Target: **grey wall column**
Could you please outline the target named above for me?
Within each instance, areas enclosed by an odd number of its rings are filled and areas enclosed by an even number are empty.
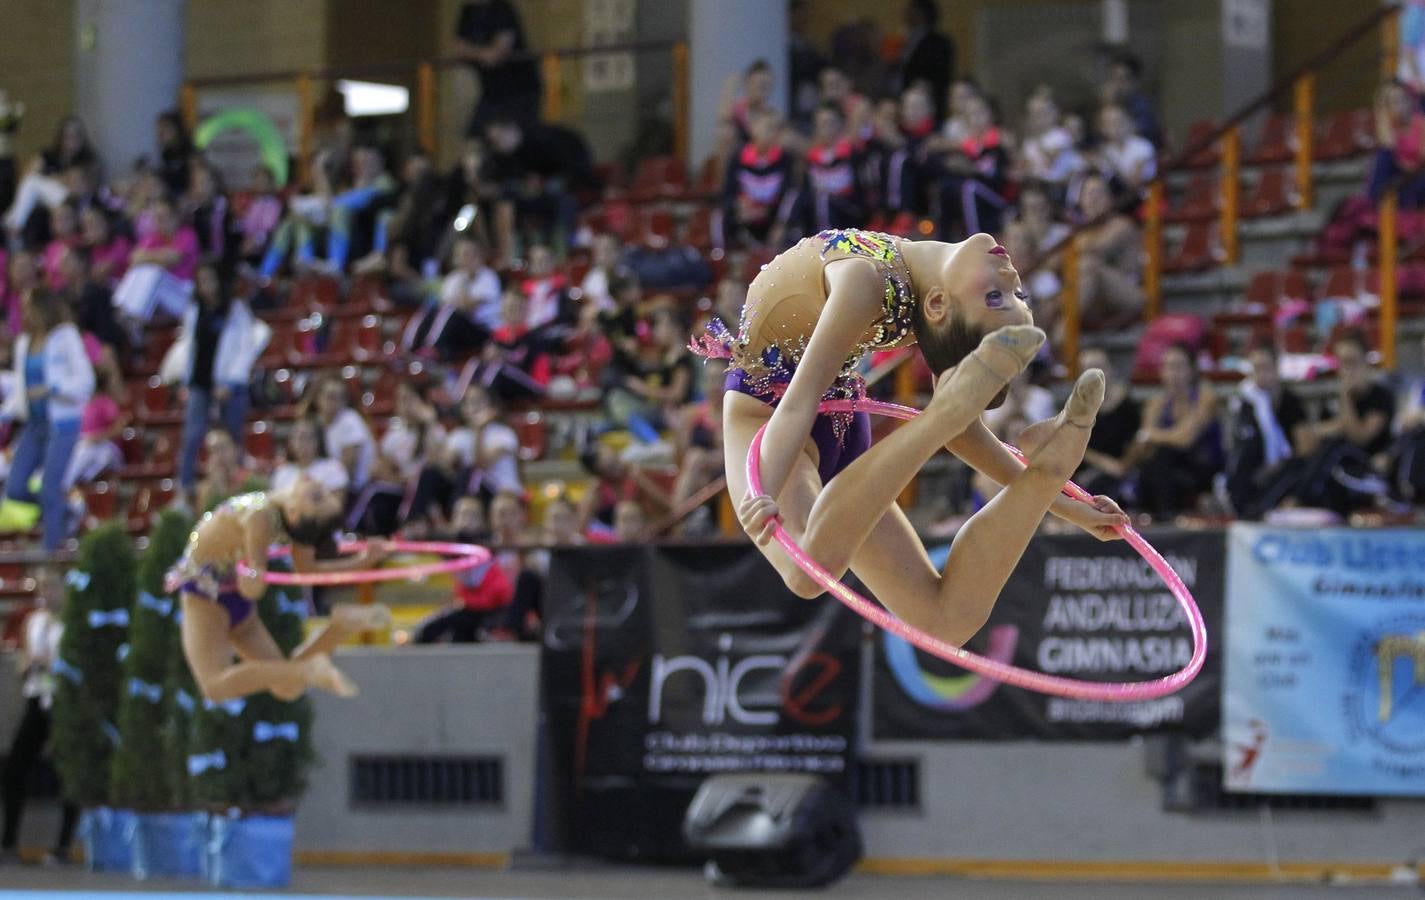
[[[785,2],[770,0],[690,0],[689,20],[690,64],[690,163],[696,166],[714,149],[716,141],[718,103],[724,81],[730,73],[741,71],[757,59],[764,58],[772,65],[777,80],[772,94],[774,106],[783,107],[786,95],[788,27]]]
[[[138,156],[155,154],[154,120],[160,112],[176,107],[183,74],[185,0],[78,0],[76,11],[76,111],[89,127],[108,177],[128,169]]]

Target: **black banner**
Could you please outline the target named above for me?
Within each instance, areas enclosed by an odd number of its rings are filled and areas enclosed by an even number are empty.
[[[998,684],[918,651],[888,634],[877,634],[874,677],[874,736],[878,739],[1033,739],[1110,740],[1153,731],[1177,731],[1197,736],[1212,734],[1220,720],[1220,642],[1225,574],[1225,534],[1164,531],[1148,537],[1188,585],[1205,617],[1210,650],[1201,674],[1182,691],[1156,700],[1126,703],[1102,703],[1049,697]],[[1088,681],[1142,681],[1162,677],[1184,666],[1193,648],[1184,615],[1157,575],[1123,542],[1103,543],[1081,534],[1037,536],[1001,594],[988,623],[967,646],[976,652],[1029,669]],[[937,564],[944,563],[945,547],[931,551]]]
[[[628,858],[678,859],[686,855],[680,829],[683,813],[703,779],[716,773],[753,771],[814,773],[841,783],[851,770],[859,677],[859,619],[834,602],[801,600],[786,590],[772,566],[750,545],[567,548],[553,554],[547,595],[542,678],[555,764],[555,816],[564,850]]]

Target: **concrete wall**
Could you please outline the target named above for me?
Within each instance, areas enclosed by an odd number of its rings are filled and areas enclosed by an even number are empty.
[[[299,809],[296,834],[298,851],[508,852],[529,846],[533,815],[536,719],[539,702],[539,649],[534,645],[489,645],[400,649],[348,648],[338,654],[338,663],[361,686],[362,696],[352,702],[316,694],[316,749],[321,760]],[[396,807],[378,810],[353,807],[348,798],[348,758],[354,754],[406,755],[490,755],[502,757],[506,792],[503,806],[495,808],[435,809]]]
[[[51,143],[56,127],[75,108],[76,12],[74,0],[6,0],[0,15],[0,90],[6,90],[11,99],[26,103],[27,113],[16,142],[15,151],[21,172],[34,154]]]

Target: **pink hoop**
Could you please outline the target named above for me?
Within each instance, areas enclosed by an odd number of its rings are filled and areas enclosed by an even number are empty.
[[[456,572],[483,564],[491,558],[489,549],[476,545],[458,543],[391,540],[386,542],[391,550],[398,552],[429,553],[447,555],[456,558],[389,569],[375,569],[340,572],[291,573],[266,571],[265,580],[271,584],[298,585],[342,585],[399,580],[416,580],[434,575]],[[363,541],[341,543],[338,549],[344,553],[359,552],[368,545]]]
[[[1119,702],[1152,699],[1176,692],[1194,679],[1204,664],[1207,650],[1207,634],[1202,616],[1185,583],[1161,556],[1131,525],[1117,530],[1164,581],[1188,619],[1195,647],[1189,662],[1179,672],[1151,681],[1112,683],[1088,682],[1035,672],[989,659],[948,643],[907,625],[882,607],[850,589],[804,552],[778,522],[773,536],[799,566],[841,602],[872,623],[900,637],[924,651],[963,668],[1001,682],[1045,694],[1087,700]],[[920,411],[895,404],[866,400],[823,401],[820,411],[859,411],[903,419],[913,419]],[[765,424],[752,439],[747,460],[747,477],[752,494],[761,494],[760,453]],[[1092,495],[1070,481],[1062,490],[1068,497],[1091,503]],[[1015,448],[1009,447],[1022,461],[1023,455]]]

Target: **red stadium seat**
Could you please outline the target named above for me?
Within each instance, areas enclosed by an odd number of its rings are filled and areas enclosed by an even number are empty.
[[[1374,144],[1372,112],[1368,109],[1337,112],[1330,115],[1319,126],[1319,136],[1313,149],[1313,158],[1324,161],[1334,161],[1355,157],[1367,151]]]
[[[1212,219],[1217,215],[1221,191],[1221,181],[1215,174],[1201,173],[1193,176],[1178,202],[1164,217],[1164,221],[1171,223],[1182,223]]]
[[[1243,218],[1254,218],[1281,215],[1292,212],[1296,205],[1297,195],[1292,185],[1289,170],[1285,167],[1275,167],[1263,171],[1258,181],[1242,205],[1241,214]]]
[[[1212,120],[1199,120],[1191,123],[1182,146],[1183,153],[1209,137],[1220,128],[1219,123]],[[1186,168],[1210,168],[1216,166],[1220,158],[1218,143],[1214,143],[1199,151],[1186,161]]]
[[[173,501],[177,491],[174,481],[168,477],[158,481],[142,484],[134,495],[127,515],[127,529],[132,533],[141,533],[147,531],[156,515]]]
[[[1183,273],[1204,270],[1216,264],[1221,251],[1215,222],[1196,222],[1188,226],[1183,240],[1174,253],[1164,261],[1163,271],[1170,274]]]
[[[653,200],[680,197],[687,193],[687,173],[681,160],[672,156],[656,156],[643,158],[636,167],[630,191],[630,198],[637,202],[647,202]]]
[[[541,413],[537,411],[530,411],[510,418],[509,423],[519,438],[519,458],[524,461],[541,460],[547,447],[547,430]]]
[[[86,486],[83,490],[86,510],[86,525],[90,527],[103,521],[114,518],[118,512],[119,495],[115,485],[107,481],[97,481]]]
[[[1294,118],[1281,113],[1271,113],[1265,122],[1256,144],[1244,160],[1246,164],[1256,166],[1282,163],[1291,160],[1295,152],[1296,147]]]

